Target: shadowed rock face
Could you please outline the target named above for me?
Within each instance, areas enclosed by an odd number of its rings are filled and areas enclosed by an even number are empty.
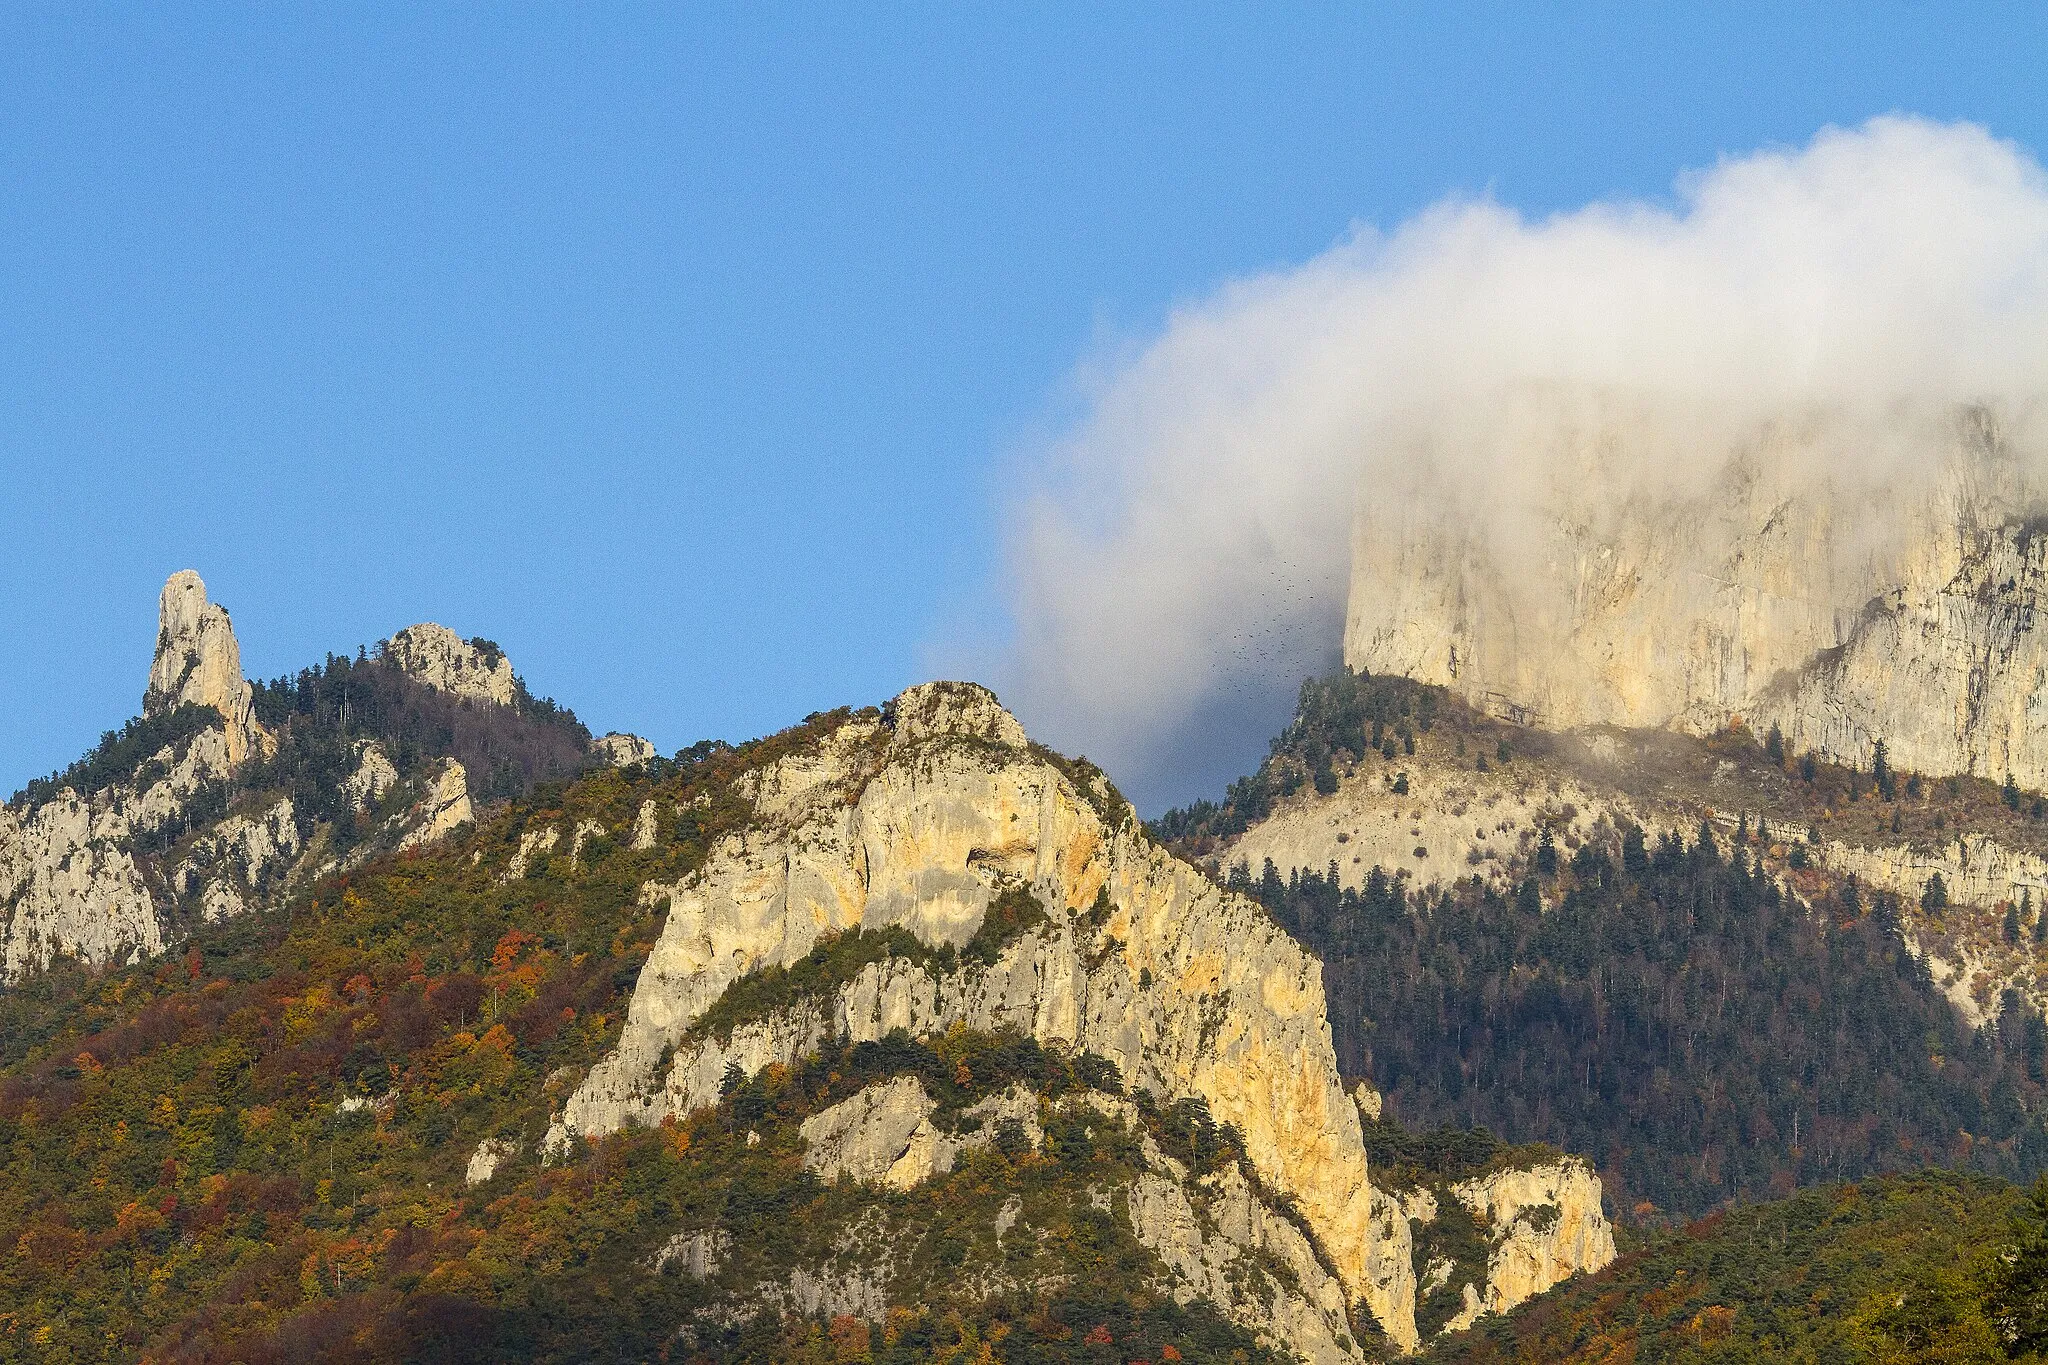
[[[1229,894],[1152,844],[1106,785],[1082,786],[1024,741],[1022,730],[983,688],[934,683],[905,693],[876,721],[853,719],[815,744],[743,779],[757,820],[719,845],[699,874],[646,892],[669,906],[662,935],[639,978],[620,1042],[569,1099],[548,1144],[681,1114],[714,1099],[719,1074],[799,1059],[825,1038],[876,1039],[899,1027],[921,1037],[956,1026],[1016,1032],[1111,1059],[1127,1080],[1163,1097],[1199,1096],[1218,1120],[1236,1124],[1259,1175],[1295,1200],[1350,1301],[1364,1301],[1397,1343],[1417,1345],[1410,1226],[1397,1201],[1370,1184],[1359,1118],[1338,1077],[1318,964],[1249,900]],[[969,943],[1002,888],[1026,887],[1046,914],[988,961],[874,962],[829,998],[795,1000],[720,1037],[692,1027],[744,975],[801,958],[831,932],[899,926],[930,945]]]
[[[2028,518],[2038,510],[2019,458],[1992,417],[1971,411],[1899,482],[1860,484],[1813,475],[1825,462],[1798,437],[1779,437],[1735,453],[1701,491],[1651,496],[1614,481],[1594,448],[1546,506],[1527,509],[1534,542],[1495,538],[1453,506],[1454,494],[1369,500],[1357,520],[1344,656],[1349,666],[1445,685],[1491,713],[1556,729],[1601,724],[1711,732],[1742,716],[1758,731],[1775,722],[1797,746],[1864,763],[1876,737],[1887,739],[1895,765],[1935,775],[1971,773],[2048,786],[2048,639],[2037,623],[2048,545]]]

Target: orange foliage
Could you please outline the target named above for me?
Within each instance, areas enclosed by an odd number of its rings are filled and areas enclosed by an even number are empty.
[[[536,935],[515,927],[509,930],[500,938],[492,953],[492,966],[495,971],[502,972],[509,970],[526,946],[537,941]]]
[[[1720,1341],[1728,1336],[1733,1328],[1736,1312],[1734,1308],[1716,1305],[1703,1309],[1692,1318],[1687,1326],[1687,1331],[1697,1339],[1705,1343]]]

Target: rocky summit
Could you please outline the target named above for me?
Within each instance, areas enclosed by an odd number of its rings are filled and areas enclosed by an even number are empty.
[[[564,722],[532,705],[501,649],[430,624],[401,629],[362,665],[331,658],[323,673],[254,686],[242,673],[240,650],[227,609],[210,600],[200,575],[185,569],[166,581],[141,714],[66,771],[32,783],[0,810],[0,961],[9,980],[64,959],[91,965],[143,960],[175,944],[193,925],[230,918],[253,906],[281,904],[295,890],[387,851],[433,843],[474,819],[469,772],[457,753],[511,755],[524,767],[507,779],[516,786],[529,780],[537,743],[551,775],[572,774],[590,761],[614,761],[616,746],[594,745],[571,715]],[[458,719],[444,715],[451,702],[467,708]]]
[[[679,884],[647,884],[640,894],[666,909],[662,933],[639,977],[619,1041],[569,1097],[542,1145],[545,1153],[565,1151],[568,1139],[683,1118],[717,1103],[726,1074],[798,1065],[829,1041],[942,1036],[952,1029],[1007,1032],[1100,1058],[1163,1105],[1192,1098],[1241,1135],[1249,1164],[1304,1220],[1303,1262],[1339,1310],[1289,1315],[1322,1324],[1306,1339],[1320,1358],[1348,1354],[1342,1304],[1361,1301],[1394,1343],[1418,1345],[1411,1224],[1435,1203],[1372,1182],[1356,1110],[1337,1073],[1317,964],[1257,909],[1153,846],[1105,779],[1033,750],[1015,720],[980,687],[934,683],[902,694],[876,719],[851,721],[741,782],[757,818]],[[1593,1177],[1571,1164],[1542,1169],[1583,1193],[1540,1237],[1543,1253],[1505,1255],[1474,1303],[1495,1312],[1614,1254]],[[706,1019],[756,975],[789,970],[841,935],[904,932],[905,951],[878,955],[841,983],[733,1018]],[[882,1150],[856,1167],[892,1183],[931,1169],[944,1143],[920,1136],[922,1096],[898,1092],[833,1125],[850,1126]],[[1486,1205],[1506,1248],[1521,1204]]]

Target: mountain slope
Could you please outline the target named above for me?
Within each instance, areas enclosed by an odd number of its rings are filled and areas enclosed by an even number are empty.
[[[1154,827],[1233,886],[1257,897],[1323,959],[1339,1065],[1385,1090],[1392,1112],[1413,1125],[1485,1126],[1517,1142],[1546,1141],[1595,1157],[1620,1208],[1631,1216],[1700,1215],[1730,1197],[1762,1198],[1804,1184],[1941,1162],[2026,1180],[2048,1163],[2046,1034],[2038,1014],[2041,918],[2012,904],[1965,905],[1986,883],[1959,876],[1946,905],[1855,879],[1852,869],[1887,856],[1906,869],[1964,827],[1976,849],[2032,850],[2044,842],[2028,796],[1977,783],[1885,774],[1888,800],[1873,775],[1773,755],[1744,731],[1705,738],[1603,729],[1555,735],[1483,717],[1438,688],[1347,673],[1305,685],[1297,719],[1260,771],[1235,785],[1227,802],[1169,814]]]
[[[1998,1322],[2010,1299],[1998,1284],[2004,1256],[2040,1235],[2039,1214],[2015,1188],[1990,1179],[1932,1171],[1854,1185],[1821,1187],[1782,1202],[1736,1209],[1655,1239],[1602,1272],[1434,1349],[1426,1359],[1449,1363],[1538,1362],[1553,1365],[1633,1359],[1684,1362],[1791,1360],[1994,1362],[2041,1357],[2024,1350],[2009,1352]]]
[[[934,684],[874,711],[829,713],[767,740],[587,774],[486,811],[431,842],[356,848],[361,859],[190,930],[178,953],[154,962],[35,973],[1,996],[0,1148],[20,1177],[0,1192],[0,1353],[19,1359],[638,1358],[666,1350],[777,1360],[864,1340],[877,1358],[924,1359],[949,1343],[1015,1361],[1143,1351],[1146,1357],[1360,1359],[1513,1302],[1614,1253],[1598,1182],[1582,1161],[1483,1141],[1445,1162],[1376,1167],[1334,1064],[1317,967],[1261,911],[1154,848],[1102,776],[1035,747],[981,688]]]
[[[62,773],[32,782],[0,811],[0,969],[8,982],[70,961],[90,965],[155,956],[178,943],[194,924],[217,921],[278,900],[313,878],[403,845],[433,840],[474,817],[474,803],[522,793],[538,781],[571,778],[605,753],[570,712],[530,697],[497,647],[432,625],[408,627],[371,657],[338,658],[271,684],[246,682],[231,622],[194,572],[183,571],[167,582],[142,715]]]

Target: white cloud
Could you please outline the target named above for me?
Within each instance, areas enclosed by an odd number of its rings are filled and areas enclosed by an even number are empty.
[[[1097,378],[1079,426],[1043,452],[1012,513],[1005,578],[1016,635],[989,673],[1036,734],[1096,758],[1149,805],[1243,765],[1248,737],[1216,728],[1285,714],[1277,698],[1337,657],[1348,571],[1348,532],[1356,499],[1422,485],[1450,489],[1503,537],[1515,535],[1514,513],[1553,479],[1551,431],[1592,403],[1629,405],[1654,435],[1621,454],[1615,475],[1643,486],[1687,479],[1763,424],[1824,416],[1839,431],[1830,472],[1885,479],[1909,474],[1925,449],[1895,435],[1901,413],[1984,399],[2023,413],[2048,386],[2048,179],[2028,153],[1975,127],[1888,116],[1849,131],[1827,129],[1802,149],[1761,151],[1679,178],[1674,206],[1603,202],[1534,223],[1491,201],[1447,200],[1386,235],[1365,229],[1299,268],[1235,282],[1172,317],[1158,336]]]

